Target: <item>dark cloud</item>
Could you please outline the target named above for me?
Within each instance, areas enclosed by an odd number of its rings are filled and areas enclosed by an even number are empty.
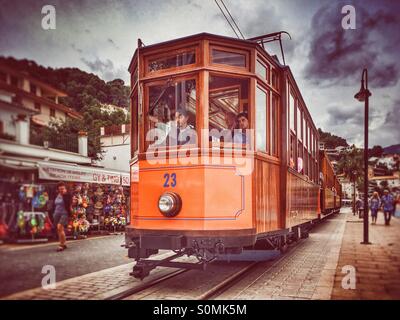
[[[110,43],[115,49],[119,49],[119,48],[111,38],[109,38],[107,39],[108,43]]]
[[[109,59],[102,60],[98,58],[97,57],[94,61],[90,61],[85,58],[81,58],[81,60],[90,70],[91,71],[99,75],[100,75],[100,77],[106,81],[110,81],[113,80],[117,78],[122,79],[126,79],[127,77],[127,72],[125,69],[121,68],[117,68],[115,67],[113,62]]]
[[[71,48],[75,51],[79,53],[82,53],[84,51],[81,49],[76,47],[76,46],[73,42],[71,45]]]
[[[400,30],[400,17],[397,12],[389,7],[371,10],[356,5],[356,30],[344,30],[341,25],[342,18],[341,9],[346,3],[335,3],[323,7],[317,11],[313,17],[310,34],[311,42],[308,62],[305,68],[306,76],[314,82],[324,82],[331,85],[352,83],[360,77],[361,70],[365,67],[369,68],[370,84],[374,87],[385,87],[394,86],[398,81],[399,76],[398,55],[400,51],[400,32],[394,30]]]
[[[399,142],[400,140],[400,133],[399,129],[400,125],[400,99],[398,99],[394,101],[392,109],[386,114],[385,119],[384,125],[390,127],[388,128],[393,128],[395,133],[397,132]]]

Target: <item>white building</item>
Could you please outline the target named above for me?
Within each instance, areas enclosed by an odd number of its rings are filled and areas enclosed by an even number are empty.
[[[129,172],[130,168],[129,166],[130,156],[130,125],[122,125],[118,126],[114,126],[106,127],[101,128],[101,135],[100,139],[102,147],[103,155],[103,160],[99,161],[99,165],[103,166],[104,168],[124,171]]]
[[[59,102],[59,98],[67,96],[66,93],[51,86],[33,77],[27,73],[18,71],[8,67],[8,66],[0,64],[0,99],[9,103],[17,104],[36,113],[32,116],[32,122],[40,126],[47,126],[51,120],[65,120],[67,117],[75,119],[82,118],[81,114]]]

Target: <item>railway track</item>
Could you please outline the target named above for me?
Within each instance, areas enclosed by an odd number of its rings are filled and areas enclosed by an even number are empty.
[[[307,239],[299,239],[299,240],[289,245],[284,253],[278,259],[267,261],[250,262],[237,270],[233,270],[232,274],[198,295],[192,298],[194,300],[208,300],[215,299],[222,295],[227,290],[240,281],[251,276],[252,274],[256,277],[253,279],[249,280],[249,284],[244,287],[250,286],[269,271],[290,253],[300,244]],[[178,269],[161,276],[148,282],[145,282],[133,288],[106,298],[106,300],[113,300],[134,299],[135,294],[140,298],[140,294],[147,290],[154,288],[160,285],[162,286],[166,281],[178,279],[186,273],[191,272],[196,272],[196,270],[186,269]],[[223,269],[214,275],[216,277],[220,276],[222,272],[226,272],[226,264]],[[322,218],[324,220],[332,217],[333,213]],[[146,297],[148,298],[153,293],[149,293]],[[253,274],[258,269],[259,273]],[[236,267],[230,264],[228,266]],[[213,267],[211,264],[210,269]],[[209,279],[204,280],[208,281]]]
[[[289,246],[288,250],[276,260],[268,261],[264,261],[250,262],[244,266],[236,269],[227,277],[203,292],[193,297],[193,300],[208,300],[215,299],[238,282],[248,277],[259,268],[266,267],[266,269],[260,270],[260,274],[257,274],[255,279],[257,279],[269,271],[272,267],[278,263],[301,242],[305,240],[301,240],[293,245]],[[173,287],[175,283],[185,283],[185,281],[182,277],[185,273],[192,272],[196,272],[196,270],[184,269],[179,269],[169,273],[125,291],[109,297],[105,300],[112,300],[135,299],[136,295],[140,300],[141,298],[140,294],[151,289],[155,288],[157,292],[157,286],[163,286],[168,281],[173,281],[170,286]],[[219,277],[224,269],[225,272],[226,265],[224,268],[216,273],[214,277]],[[147,298],[151,297],[154,294],[150,292],[146,297]],[[197,276],[205,276],[203,273]],[[257,280],[253,280],[249,282],[252,283]]]
[[[155,286],[160,283],[170,279],[187,272],[191,270],[185,269],[180,269],[166,274],[150,281],[137,286],[137,287],[133,288],[106,298],[105,300],[123,300],[123,299]]]

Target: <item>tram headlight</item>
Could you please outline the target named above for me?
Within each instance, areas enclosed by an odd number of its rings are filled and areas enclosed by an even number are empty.
[[[180,196],[178,194],[171,192],[167,192],[160,196],[159,200],[158,201],[158,207],[160,211],[164,216],[168,217],[172,217],[177,215],[181,209],[182,203]]]

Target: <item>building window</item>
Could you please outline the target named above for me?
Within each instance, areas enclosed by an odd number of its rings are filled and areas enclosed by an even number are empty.
[[[11,85],[15,87],[19,87],[19,81],[17,77],[13,76],[11,76]]]
[[[267,152],[267,93],[261,89],[257,87],[256,104],[256,112],[255,116],[256,124],[256,150],[264,152]]]
[[[34,84],[30,83],[30,92],[36,95],[37,89],[37,88]]]
[[[0,80],[6,82],[7,80],[7,74],[5,72],[1,71],[0,72]]]
[[[55,109],[54,108],[50,108],[50,117],[55,117]]]
[[[236,67],[246,67],[246,55],[234,52],[230,52],[216,49],[212,49],[211,59],[212,63],[228,65]]]
[[[40,103],[36,102],[35,101],[34,106],[35,110],[38,110],[40,112],[41,111],[41,107]]]

